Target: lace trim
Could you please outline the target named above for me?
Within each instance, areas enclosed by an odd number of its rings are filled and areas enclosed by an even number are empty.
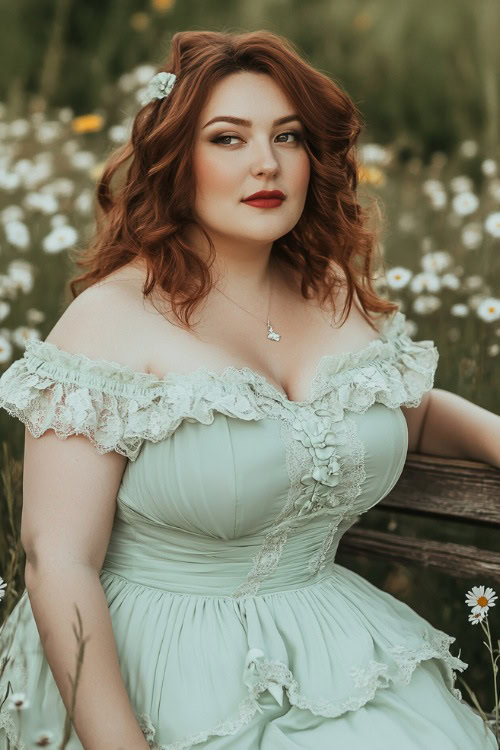
[[[463,700],[460,691],[453,687],[456,679],[455,670],[464,671],[469,665],[450,653],[449,647],[456,639],[440,631],[424,631],[422,646],[412,650],[399,644],[389,649],[398,664],[397,672],[391,673],[387,664],[371,660],[365,667],[352,667],[350,674],[357,692],[343,701],[332,701],[325,697],[313,699],[301,694],[299,684],[285,663],[268,659],[260,649],[253,648],[248,651],[242,678],[249,694],[240,702],[237,713],[234,717],[221,721],[209,729],[165,745],[156,743],[154,737],[156,730],[148,713],[137,714],[138,722],[149,745],[152,750],[187,750],[197,744],[206,741],[210,735],[224,736],[236,734],[244,725],[249,723],[257,711],[263,713],[268,706],[261,706],[258,701],[259,695],[267,689],[281,706],[285,690],[291,705],[308,710],[314,715],[335,718],[348,711],[356,711],[372,699],[379,688],[388,687],[390,682],[400,685],[408,684],[415,669],[422,661],[433,658],[440,658],[450,667],[452,683],[448,685],[450,692],[459,700]]]
[[[306,411],[290,406],[291,418],[282,421],[281,435],[285,445],[290,485],[286,503],[269,529],[261,546],[253,560],[252,567],[245,581],[232,593],[232,597],[254,596],[265,578],[271,575],[278,565],[290,531],[302,529],[304,525],[319,517],[334,517],[326,527],[324,540],[318,552],[308,563],[311,578],[326,566],[325,560],[340,523],[348,516],[366,478],[364,463],[364,446],[357,436],[357,428],[354,420],[331,415],[331,411],[320,403],[317,407]]]
[[[418,406],[424,392],[432,388],[439,355],[431,340],[415,342],[404,332],[405,315],[398,310],[392,319],[383,323],[381,336],[358,351],[325,356],[320,359],[311,385],[309,398],[302,402],[291,401],[261,374],[248,368],[228,367],[218,374],[203,367],[189,373],[170,373],[161,380],[150,374],[138,372],[112,361],[91,359],[82,354],[73,354],[60,349],[50,342],[31,340],[27,342],[24,356],[13,363],[0,378],[0,406],[23,422],[36,438],[50,428],[62,439],[74,434],[86,435],[100,454],[115,450],[135,462],[145,439],[155,442],[168,438],[183,420],[212,424],[215,411],[240,419],[255,420],[267,417],[269,412],[276,413],[276,404],[285,412],[289,409],[312,408],[328,396],[328,407],[341,418],[345,410],[364,412],[377,400],[389,407]]]

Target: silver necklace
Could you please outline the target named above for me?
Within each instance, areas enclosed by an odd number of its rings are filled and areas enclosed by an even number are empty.
[[[271,297],[272,280],[270,276],[270,287],[268,307],[267,320],[267,338],[273,341],[279,342],[281,338],[281,334],[273,330],[273,329],[270,323],[269,316]],[[249,314],[256,319],[259,320],[259,318],[241,306],[229,297],[216,286],[214,285],[217,290],[230,301],[241,309],[245,312]]]

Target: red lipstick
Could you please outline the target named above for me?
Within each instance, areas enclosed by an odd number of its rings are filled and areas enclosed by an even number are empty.
[[[261,190],[242,200],[246,203],[255,207],[264,208],[279,207],[286,198],[285,194],[278,190],[273,190],[269,191]]]

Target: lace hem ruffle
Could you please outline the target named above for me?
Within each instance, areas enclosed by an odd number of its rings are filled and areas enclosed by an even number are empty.
[[[287,694],[290,704],[298,708],[308,710],[315,715],[334,719],[348,711],[356,711],[372,699],[379,688],[389,687],[391,682],[400,685],[408,684],[415,669],[421,662],[433,658],[441,659],[449,668],[449,681],[446,686],[458,700],[462,700],[461,691],[454,687],[456,679],[455,670],[463,671],[469,665],[450,653],[449,649],[455,638],[440,631],[424,631],[422,646],[412,650],[399,644],[389,650],[397,664],[397,671],[390,671],[388,664],[371,660],[364,668],[355,667],[350,672],[358,691],[347,699],[340,701],[332,701],[325,697],[312,699],[301,693],[299,684],[285,664],[274,660],[268,660],[260,649],[250,649],[247,656],[243,678],[248,694],[240,703],[236,715],[220,722],[208,729],[169,744],[158,744],[154,738],[156,730],[148,713],[144,712],[135,715],[151,750],[187,750],[215,735],[221,736],[236,735],[242,726],[249,723],[257,711],[264,712],[258,700],[260,694],[266,690],[272,694],[278,704],[282,706],[283,690]]]
[[[137,711],[136,718],[149,745],[152,750],[187,750],[214,735],[222,736],[236,735],[241,728],[250,722],[257,711],[263,713],[267,708],[259,703],[259,695],[267,690],[281,707],[285,691],[291,705],[306,710],[317,716],[335,718],[349,711],[355,711],[373,699],[378,689],[390,687],[390,683],[401,685],[408,684],[415,669],[423,661],[434,658],[442,660],[448,667],[448,677],[445,681],[446,686],[459,701],[463,697],[455,685],[456,677],[455,670],[462,671],[469,665],[450,653],[450,647],[456,638],[436,629],[428,629],[423,631],[421,640],[413,648],[400,643],[386,649],[395,667],[380,661],[370,660],[364,666],[354,665],[349,672],[354,688],[351,694],[337,701],[325,696],[312,698],[301,692],[301,686],[287,665],[279,660],[268,659],[260,648],[250,648],[247,653],[242,676],[242,681],[246,694],[239,704],[235,715],[220,721],[207,729],[168,744],[160,744],[154,740],[156,729],[148,711]],[[6,693],[8,679],[11,684],[10,692],[23,692],[30,700],[28,667],[16,658],[8,664],[8,673],[0,682],[0,704]],[[13,750],[28,750],[27,739],[22,734],[19,741],[19,724],[16,717],[7,707],[8,699],[0,708],[0,729],[4,729]],[[62,733],[63,729],[62,723],[60,727],[49,726],[53,734]]]
[[[285,417],[296,414],[301,407],[320,403],[340,419],[346,410],[364,412],[377,401],[391,408],[419,405],[423,393],[432,388],[439,355],[431,340],[414,342],[404,331],[405,314],[398,312],[383,324],[381,336],[358,351],[324,356],[318,363],[308,399],[302,402],[291,401],[261,374],[248,368],[228,367],[218,374],[203,367],[189,373],[170,372],[161,380],[152,374],[137,372],[112,361],[90,359],[84,355],[65,352],[49,342],[34,339],[27,342],[24,356],[13,363],[0,377],[0,406],[25,424],[33,436],[39,437],[50,427],[62,440],[74,434],[86,435],[100,453],[115,451],[135,461],[145,440],[156,442],[168,438],[183,420],[212,424],[215,412],[246,420],[262,419],[279,409]]]

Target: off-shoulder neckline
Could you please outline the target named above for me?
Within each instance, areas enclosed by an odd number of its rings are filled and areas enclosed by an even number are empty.
[[[256,384],[262,388],[267,395],[277,398],[286,405],[295,406],[306,406],[315,402],[315,385],[323,374],[333,375],[344,369],[348,363],[354,367],[363,361],[375,359],[385,353],[389,353],[392,349],[388,336],[393,327],[400,331],[404,321],[404,315],[398,310],[393,318],[385,321],[378,336],[357,350],[322,355],[317,362],[313,376],[309,383],[307,397],[300,401],[291,399],[268,379],[266,375],[248,366],[237,367],[230,364],[218,372],[203,365],[185,373],[170,370],[161,378],[154,374],[136,370],[112,360],[101,358],[91,358],[84,354],[68,352],[52,342],[35,339],[28,340],[25,349],[26,353],[37,355],[47,353],[49,357],[48,362],[55,361],[56,369],[59,365],[57,358],[62,363],[69,364],[76,361],[84,364],[102,376],[119,373],[129,379],[130,383],[147,389],[160,390],[165,386],[206,376],[212,381],[221,382],[237,381]]]

